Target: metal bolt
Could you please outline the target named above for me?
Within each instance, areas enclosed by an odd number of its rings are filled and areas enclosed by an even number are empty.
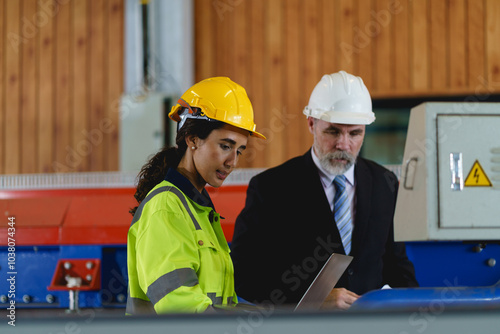
[[[86,263],[86,268],[89,269],[89,270],[93,268],[94,266],[93,262],[90,261]]]
[[[79,291],[77,290],[69,290],[69,309],[66,311],[70,313],[78,312],[79,310]]]
[[[492,258],[491,258],[487,260],[487,265],[490,267],[494,267],[496,264],[496,259]]]
[[[473,247],[473,252],[478,253],[483,252],[481,251],[485,248],[485,244],[477,244],[477,245]]]
[[[53,295],[49,294],[48,295],[47,293],[46,298],[47,303],[51,304],[55,302],[55,297]]]
[[[72,265],[70,262],[65,262],[64,264],[64,268],[68,270],[71,269]]]
[[[31,301],[31,297],[28,295],[24,295],[22,299],[24,303],[29,303]]]
[[[92,275],[88,274],[87,276],[86,274],[86,280],[90,282],[91,280],[92,282]]]
[[[0,302],[3,303],[7,303],[8,299],[6,295],[1,295],[0,298]]]
[[[117,297],[117,301],[121,303],[124,303],[126,300],[126,296],[123,294],[118,294]]]

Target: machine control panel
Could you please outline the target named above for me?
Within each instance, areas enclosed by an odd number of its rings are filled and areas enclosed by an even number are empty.
[[[406,142],[395,216],[395,238],[399,241],[442,240],[500,240],[500,103],[460,103],[435,102],[422,104],[412,109]]]

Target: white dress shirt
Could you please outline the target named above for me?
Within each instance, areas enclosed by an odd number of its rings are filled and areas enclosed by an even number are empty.
[[[333,181],[336,175],[331,174],[326,170],[322,167],[319,159],[316,155],[313,147],[311,150],[313,160],[318,169],[321,182],[330,206],[332,213],[334,208],[335,188]],[[346,178],[346,189],[348,197],[350,201],[351,219],[353,226],[355,219],[355,189],[354,168],[354,164],[343,174]]]

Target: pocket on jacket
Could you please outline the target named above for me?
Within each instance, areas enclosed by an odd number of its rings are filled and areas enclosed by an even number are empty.
[[[223,276],[225,271],[225,267],[222,253],[217,248],[213,240],[207,233],[202,230],[196,230],[194,234],[198,249],[199,259],[199,268],[197,272],[201,286],[204,291],[215,292],[221,289],[220,282],[223,282]],[[214,277],[218,277],[218,279],[213,279]]]

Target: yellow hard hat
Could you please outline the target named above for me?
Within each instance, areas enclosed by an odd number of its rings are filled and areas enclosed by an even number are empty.
[[[248,131],[254,136],[264,139],[266,137],[254,130],[256,126],[254,122],[253,108],[244,88],[226,77],[212,77],[196,83],[183,94],[169,114],[169,118],[179,123],[178,128],[181,128],[187,118],[192,118],[196,119],[217,120],[229,124]]]

